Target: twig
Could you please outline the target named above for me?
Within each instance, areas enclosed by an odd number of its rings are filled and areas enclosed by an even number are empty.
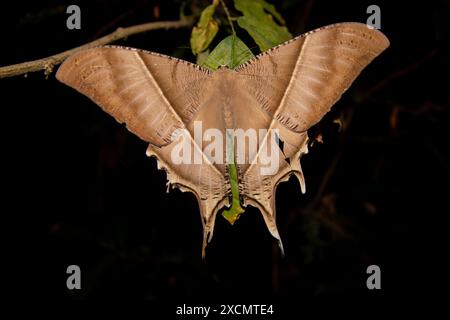
[[[32,61],[1,67],[0,68],[0,78],[11,77],[32,72],[44,70],[45,74],[48,75],[52,72],[54,66],[59,64],[62,62],[68,57],[78,51],[82,50],[107,44],[127,37],[136,34],[159,29],[173,29],[191,26],[194,20],[185,19],[174,21],[168,21],[152,22],[123,28],[119,28],[115,31],[98,39],[75,48],[44,58]]]

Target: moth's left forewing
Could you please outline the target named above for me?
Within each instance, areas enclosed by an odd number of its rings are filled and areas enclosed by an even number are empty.
[[[141,50],[124,47],[98,47],[77,52],[64,61],[58,70],[56,75],[57,79],[88,97],[105,111],[115,118],[120,123],[124,123],[129,130],[144,140],[156,146],[163,146],[171,142],[172,133],[177,129],[182,129],[195,115],[198,111],[204,91],[203,89],[210,76],[208,71],[196,67],[191,63],[167,56]]]

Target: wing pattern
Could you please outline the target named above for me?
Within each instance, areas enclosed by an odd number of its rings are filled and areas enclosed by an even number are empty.
[[[275,207],[275,192],[278,184],[293,175],[297,177],[304,193],[305,183],[299,160],[307,151],[307,130],[318,122],[347,89],[362,70],[366,66],[390,44],[387,38],[380,32],[358,23],[341,23],[317,29],[293,39],[262,54],[233,70],[210,71],[185,61],[154,53],[122,47],[101,47],[82,51],[73,55],[64,62],[57,72],[57,79],[86,95],[119,122],[124,123],[130,131],[149,143],[147,154],[158,158],[158,167],[167,171],[168,183],[195,194],[198,200],[204,229],[203,256],[206,244],[212,239],[216,214],[222,207],[230,205],[229,198],[231,191],[227,167],[213,162],[205,153],[207,146],[195,139],[195,121],[203,123],[206,129],[215,128],[224,133],[225,129],[277,129],[284,144],[283,152],[279,152],[279,169],[274,175],[262,175],[260,170],[261,146],[270,144],[271,135],[267,134],[260,141],[259,149],[246,155],[247,162],[238,165],[239,189],[243,204],[257,207],[261,211],[269,231],[283,246],[276,226]],[[170,157],[175,145],[174,133],[184,129],[194,154],[202,162],[195,164],[175,164]]]

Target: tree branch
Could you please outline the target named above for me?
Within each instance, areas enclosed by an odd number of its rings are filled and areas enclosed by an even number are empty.
[[[78,51],[107,44],[127,37],[136,34],[159,29],[173,29],[191,26],[193,24],[193,20],[187,18],[176,21],[168,21],[152,22],[123,28],[119,28],[115,31],[98,39],[75,48],[44,58],[12,65],[0,67],[0,78],[11,77],[32,72],[44,70],[46,76],[51,73],[54,67],[62,62],[68,57]]]

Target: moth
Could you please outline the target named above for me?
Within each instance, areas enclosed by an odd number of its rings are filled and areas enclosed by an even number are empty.
[[[390,45],[388,39],[380,32],[360,23],[340,23],[323,27],[301,35],[261,54],[234,69],[223,67],[214,72],[195,64],[165,55],[125,47],[109,46],[84,50],[69,57],[61,66],[56,75],[57,79],[87,96],[120,123],[125,123],[129,130],[148,143],[147,155],[157,157],[158,168],[166,171],[169,186],[192,192],[198,200],[203,228],[202,256],[212,238],[216,216],[221,209],[227,220],[233,223],[248,205],[254,206],[261,212],[268,229],[283,250],[281,239],[276,225],[275,196],[277,185],[295,175],[304,194],[305,182],[300,163],[300,157],[308,151],[308,129],[319,121],[348,88],[364,67]],[[256,148],[244,143],[237,143],[230,129],[240,131],[249,142],[252,129],[263,133],[256,138]],[[277,162],[276,170],[267,174],[263,173],[264,152]],[[186,158],[194,161],[178,161]],[[282,144],[272,142],[282,140]],[[211,133],[216,133],[214,140]]]

